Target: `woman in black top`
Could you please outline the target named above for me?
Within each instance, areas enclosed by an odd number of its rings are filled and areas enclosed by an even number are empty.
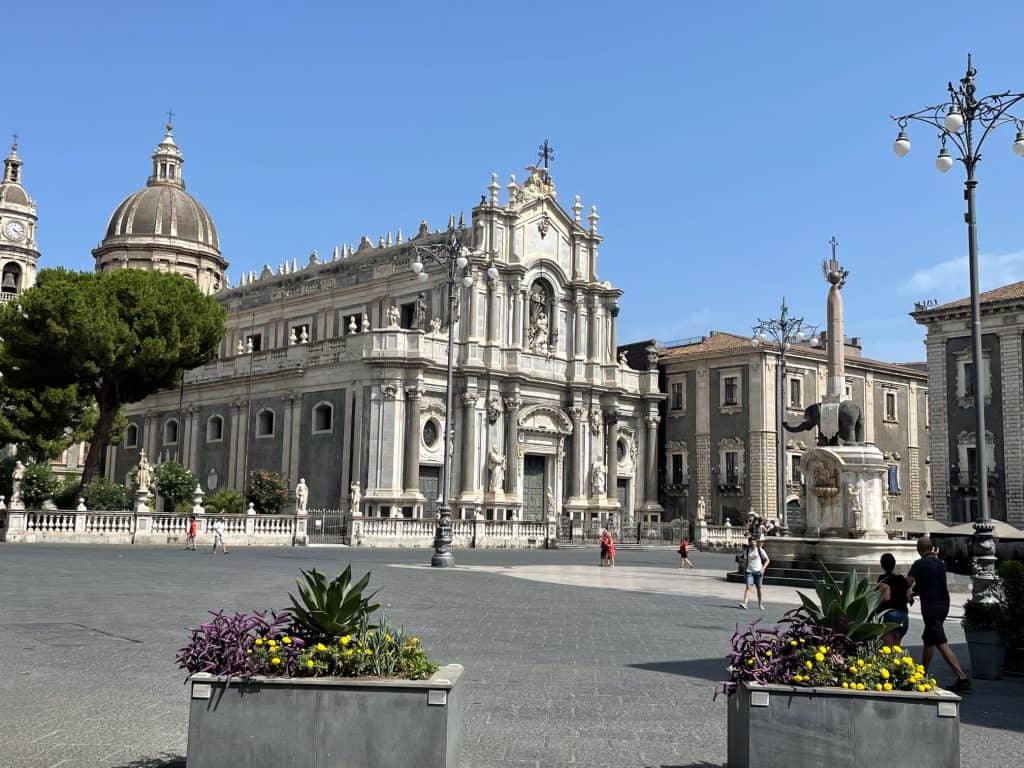
[[[890,553],[885,553],[881,558],[880,563],[884,573],[878,578],[876,588],[882,592],[882,601],[879,606],[882,623],[896,623],[901,626],[884,635],[883,643],[890,646],[898,644],[909,629],[908,601],[909,583],[905,577],[894,572],[896,564],[894,556]]]

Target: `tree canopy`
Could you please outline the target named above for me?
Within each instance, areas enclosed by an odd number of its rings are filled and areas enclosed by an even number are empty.
[[[76,385],[61,387],[44,387],[40,389],[20,389],[12,387],[6,378],[0,378],[0,444],[16,444],[20,458],[37,462],[45,462],[57,457],[72,444],[87,439],[92,433],[98,416],[92,396],[81,396]]]
[[[99,273],[83,273],[60,269],[49,269],[39,272],[36,285],[0,309],[0,336],[4,340],[0,371],[9,387],[26,390],[75,386],[77,396],[95,399],[98,413],[83,476],[85,484],[99,473],[104,448],[108,445],[119,408],[179,383],[184,372],[211,360],[225,331],[226,312],[213,297],[204,296],[191,281],[177,274],[126,269]]]

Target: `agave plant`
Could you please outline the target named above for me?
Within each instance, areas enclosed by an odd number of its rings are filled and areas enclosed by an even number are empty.
[[[802,593],[797,593],[802,602],[801,610],[810,620],[827,627],[837,634],[846,637],[854,645],[877,639],[899,625],[892,623],[879,623],[875,621],[882,595],[868,579],[859,577],[855,570],[849,572],[841,586],[828,571],[822,568],[822,579],[815,579],[815,587],[820,605]]]
[[[339,575],[329,582],[323,574],[314,569],[308,572],[300,570],[301,578],[297,579],[299,599],[289,593],[292,606],[286,610],[293,616],[297,633],[309,640],[332,638],[356,632],[368,617],[379,608],[379,604],[373,604],[369,602],[373,595],[363,595],[370,578],[369,572],[357,582],[351,583],[351,565],[347,565]]]

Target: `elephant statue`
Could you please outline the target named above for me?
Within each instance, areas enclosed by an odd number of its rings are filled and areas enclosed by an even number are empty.
[[[786,431],[793,432],[801,432],[818,428],[817,442],[818,446],[837,446],[841,444],[864,444],[864,430],[862,413],[858,405],[852,401],[844,401],[838,404],[838,415],[839,431],[835,436],[829,437],[820,432],[821,403],[816,403],[809,406],[804,410],[804,419],[802,423],[796,426],[791,426],[783,420],[783,425]]]

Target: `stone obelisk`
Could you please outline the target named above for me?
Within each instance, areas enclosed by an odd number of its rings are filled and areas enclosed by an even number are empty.
[[[826,393],[822,401],[826,403],[839,403],[843,398],[845,387],[844,337],[842,289],[848,276],[848,271],[842,268],[836,257],[837,239],[833,236],[830,242],[832,249],[832,257],[821,265],[826,281],[831,285],[827,300],[827,332],[826,341],[828,360],[827,382]]]

